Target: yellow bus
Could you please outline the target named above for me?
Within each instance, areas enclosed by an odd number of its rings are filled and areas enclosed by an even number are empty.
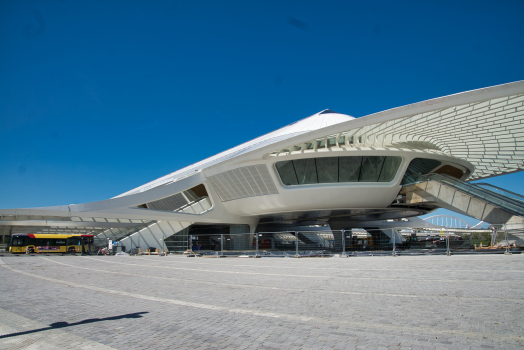
[[[94,236],[92,235],[68,234],[14,234],[11,238],[9,250],[12,253],[74,253],[89,252],[93,250]]]

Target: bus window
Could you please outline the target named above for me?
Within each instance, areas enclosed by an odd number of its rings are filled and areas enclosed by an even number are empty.
[[[67,245],[79,245],[80,241],[80,237],[71,237],[67,239]]]
[[[10,245],[15,246],[24,246],[24,240],[23,238],[25,237],[18,237],[14,236],[12,240],[12,244]]]
[[[16,246],[20,247],[21,246],[32,245],[34,244],[33,240],[26,236],[13,236],[11,246]]]

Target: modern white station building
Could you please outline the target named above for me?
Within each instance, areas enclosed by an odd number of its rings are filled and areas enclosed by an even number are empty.
[[[236,233],[279,232],[299,227],[322,227],[333,230],[383,227],[383,221],[414,217],[444,207],[495,224],[521,225],[519,202],[502,195],[494,196],[479,186],[472,186],[468,182],[524,170],[524,80],[433,99],[384,111],[358,118],[328,110],[323,111],[155,180],[110,199],[88,203],[50,207],[0,210],[0,226],[2,234],[27,233],[84,233],[97,235],[98,241],[115,240],[128,247],[167,247],[174,252],[187,249],[188,236],[216,232]]]

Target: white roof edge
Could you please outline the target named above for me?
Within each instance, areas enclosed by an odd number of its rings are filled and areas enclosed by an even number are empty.
[[[404,116],[411,114],[417,114],[427,112],[432,110],[445,108],[472,102],[476,102],[512,95],[524,93],[524,80],[482,88],[444,96],[423,101],[397,107],[371,114],[358,118],[359,121],[371,118],[379,118],[384,115],[395,114],[406,111],[414,111],[411,113],[406,113]],[[380,120],[373,120],[373,123],[384,121],[379,119]],[[484,95],[479,99],[479,95]]]

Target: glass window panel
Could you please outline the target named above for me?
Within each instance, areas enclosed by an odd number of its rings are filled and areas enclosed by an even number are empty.
[[[385,158],[385,156],[362,156],[362,162],[359,180],[359,182],[377,182],[379,177],[380,172]]]
[[[316,158],[316,162],[318,178],[318,183],[331,183],[338,182],[338,157],[328,157],[324,158]]]
[[[387,156],[382,167],[382,170],[379,177],[379,182],[389,182],[393,180],[401,163],[401,157],[397,157]]]
[[[344,145],[345,143],[345,136],[340,136],[342,137],[339,137],[338,141],[339,145]]]
[[[285,185],[297,185],[298,183],[292,161],[284,161],[282,162],[278,162],[276,163],[276,167],[282,181]]]
[[[313,143],[308,143],[310,142],[306,143],[306,149],[313,149],[314,147]]]
[[[328,147],[335,147],[336,145],[336,138],[329,138],[328,141]]]
[[[293,165],[294,165],[299,184],[307,184],[318,183],[315,163],[315,159],[312,158],[308,159],[293,160]]]
[[[325,148],[325,140],[323,139],[319,140],[317,140],[317,148]]]
[[[427,174],[433,170],[437,167],[441,165],[440,161],[432,159],[418,158],[414,158],[410,163],[408,167],[401,183],[406,184],[416,182],[418,179],[418,175],[422,175]]]
[[[339,157],[339,182],[358,182],[359,176],[362,157]]]

